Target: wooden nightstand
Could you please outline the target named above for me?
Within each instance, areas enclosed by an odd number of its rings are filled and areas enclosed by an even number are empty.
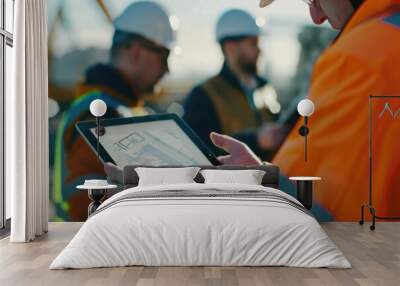
[[[296,181],[297,185],[297,198],[304,206],[306,208],[310,210],[312,208],[313,200],[313,181],[319,181],[322,179],[319,177],[309,177],[305,176],[301,177],[300,176],[298,177],[290,177],[289,179],[293,181]]]

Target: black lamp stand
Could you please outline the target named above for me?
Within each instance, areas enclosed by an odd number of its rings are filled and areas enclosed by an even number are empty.
[[[307,156],[308,158],[307,149],[307,137],[309,133],[308,122],[308,118],[306,115],[304,118],[304,125],[299,128],[299,134],[304,137],[305,143],[305,151],[304,149],[305,162],[307,162]]]
[[[100,125],[100,117],[96,116],[96,128],[97,144],[97,160],[100,161],[99,156],[99,142],[100,138],[99,137],[104,135],[105,133],[105,129],[104,127]]]
[[[372,196],[373,188],[372,190],[373,176],[373,172],[372,168],[373,162],[373,156],[372,140],[373,136],[372,119],[372,103],[374,99],[380,99],[384,98],[388,99],[396,98],[400,98],[400,96],[369,96],[369,198],[368,203],[361,205],[361,219],[359,222],[360,226],[364,224],[364,209],[367,208],[372,216],[372,224],[370,227],[371,230],[375,230],[376,219],[387,220],[399,220],[400,217],[386,217],[378,216],[375,209],[373,205]],[[386,103],[385,106],[386,109]]]

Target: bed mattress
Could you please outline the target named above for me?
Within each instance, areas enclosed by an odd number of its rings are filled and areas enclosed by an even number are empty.
[[[121,192],[105,201],[99,208],[84,224],[72,240],[51,264],[50,269],[112,267],[139,265],[150,266],[277,266],[351,268],[350,264],[343,254],[330,239],[312,215],[294,198],[277,189],[261,186],[229,184],[193,184],[135,187]]]

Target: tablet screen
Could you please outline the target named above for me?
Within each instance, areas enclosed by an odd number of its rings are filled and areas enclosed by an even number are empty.
[[[108,126],[105,127],[105,134],[100,137],[100,144],[109,154],[118,166],[135,165],[151,165],[155,166],[168,165],[210,165],[210,161],[207,158],[177,124],[174,120],[160,120],[158,121],[142,122],[131,124]],[[95,132],[96,128],[89,129],[95,137]]]

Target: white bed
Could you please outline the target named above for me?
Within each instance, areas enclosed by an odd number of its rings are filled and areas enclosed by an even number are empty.
[[[51,264],[50,269],[108,267],[135,265],[156,266],[277,266],[351,268],[350,264],[341,252],[322,229],[318,222],[301,207],[299,202],[290,196],[276,189],[261,186],[230,184],[203,184],[193,183],[158,186],[141,186],[128,189],[110,198],[101,205],[96,213],[87,220],[73,239]],[[175,190],[175,195],[168,196],[161,195]],[[190,196],[196,192],[202,196]],[[215,195],[218,191],[226,196]],[[159,193],[160,197],[153,195]]]

